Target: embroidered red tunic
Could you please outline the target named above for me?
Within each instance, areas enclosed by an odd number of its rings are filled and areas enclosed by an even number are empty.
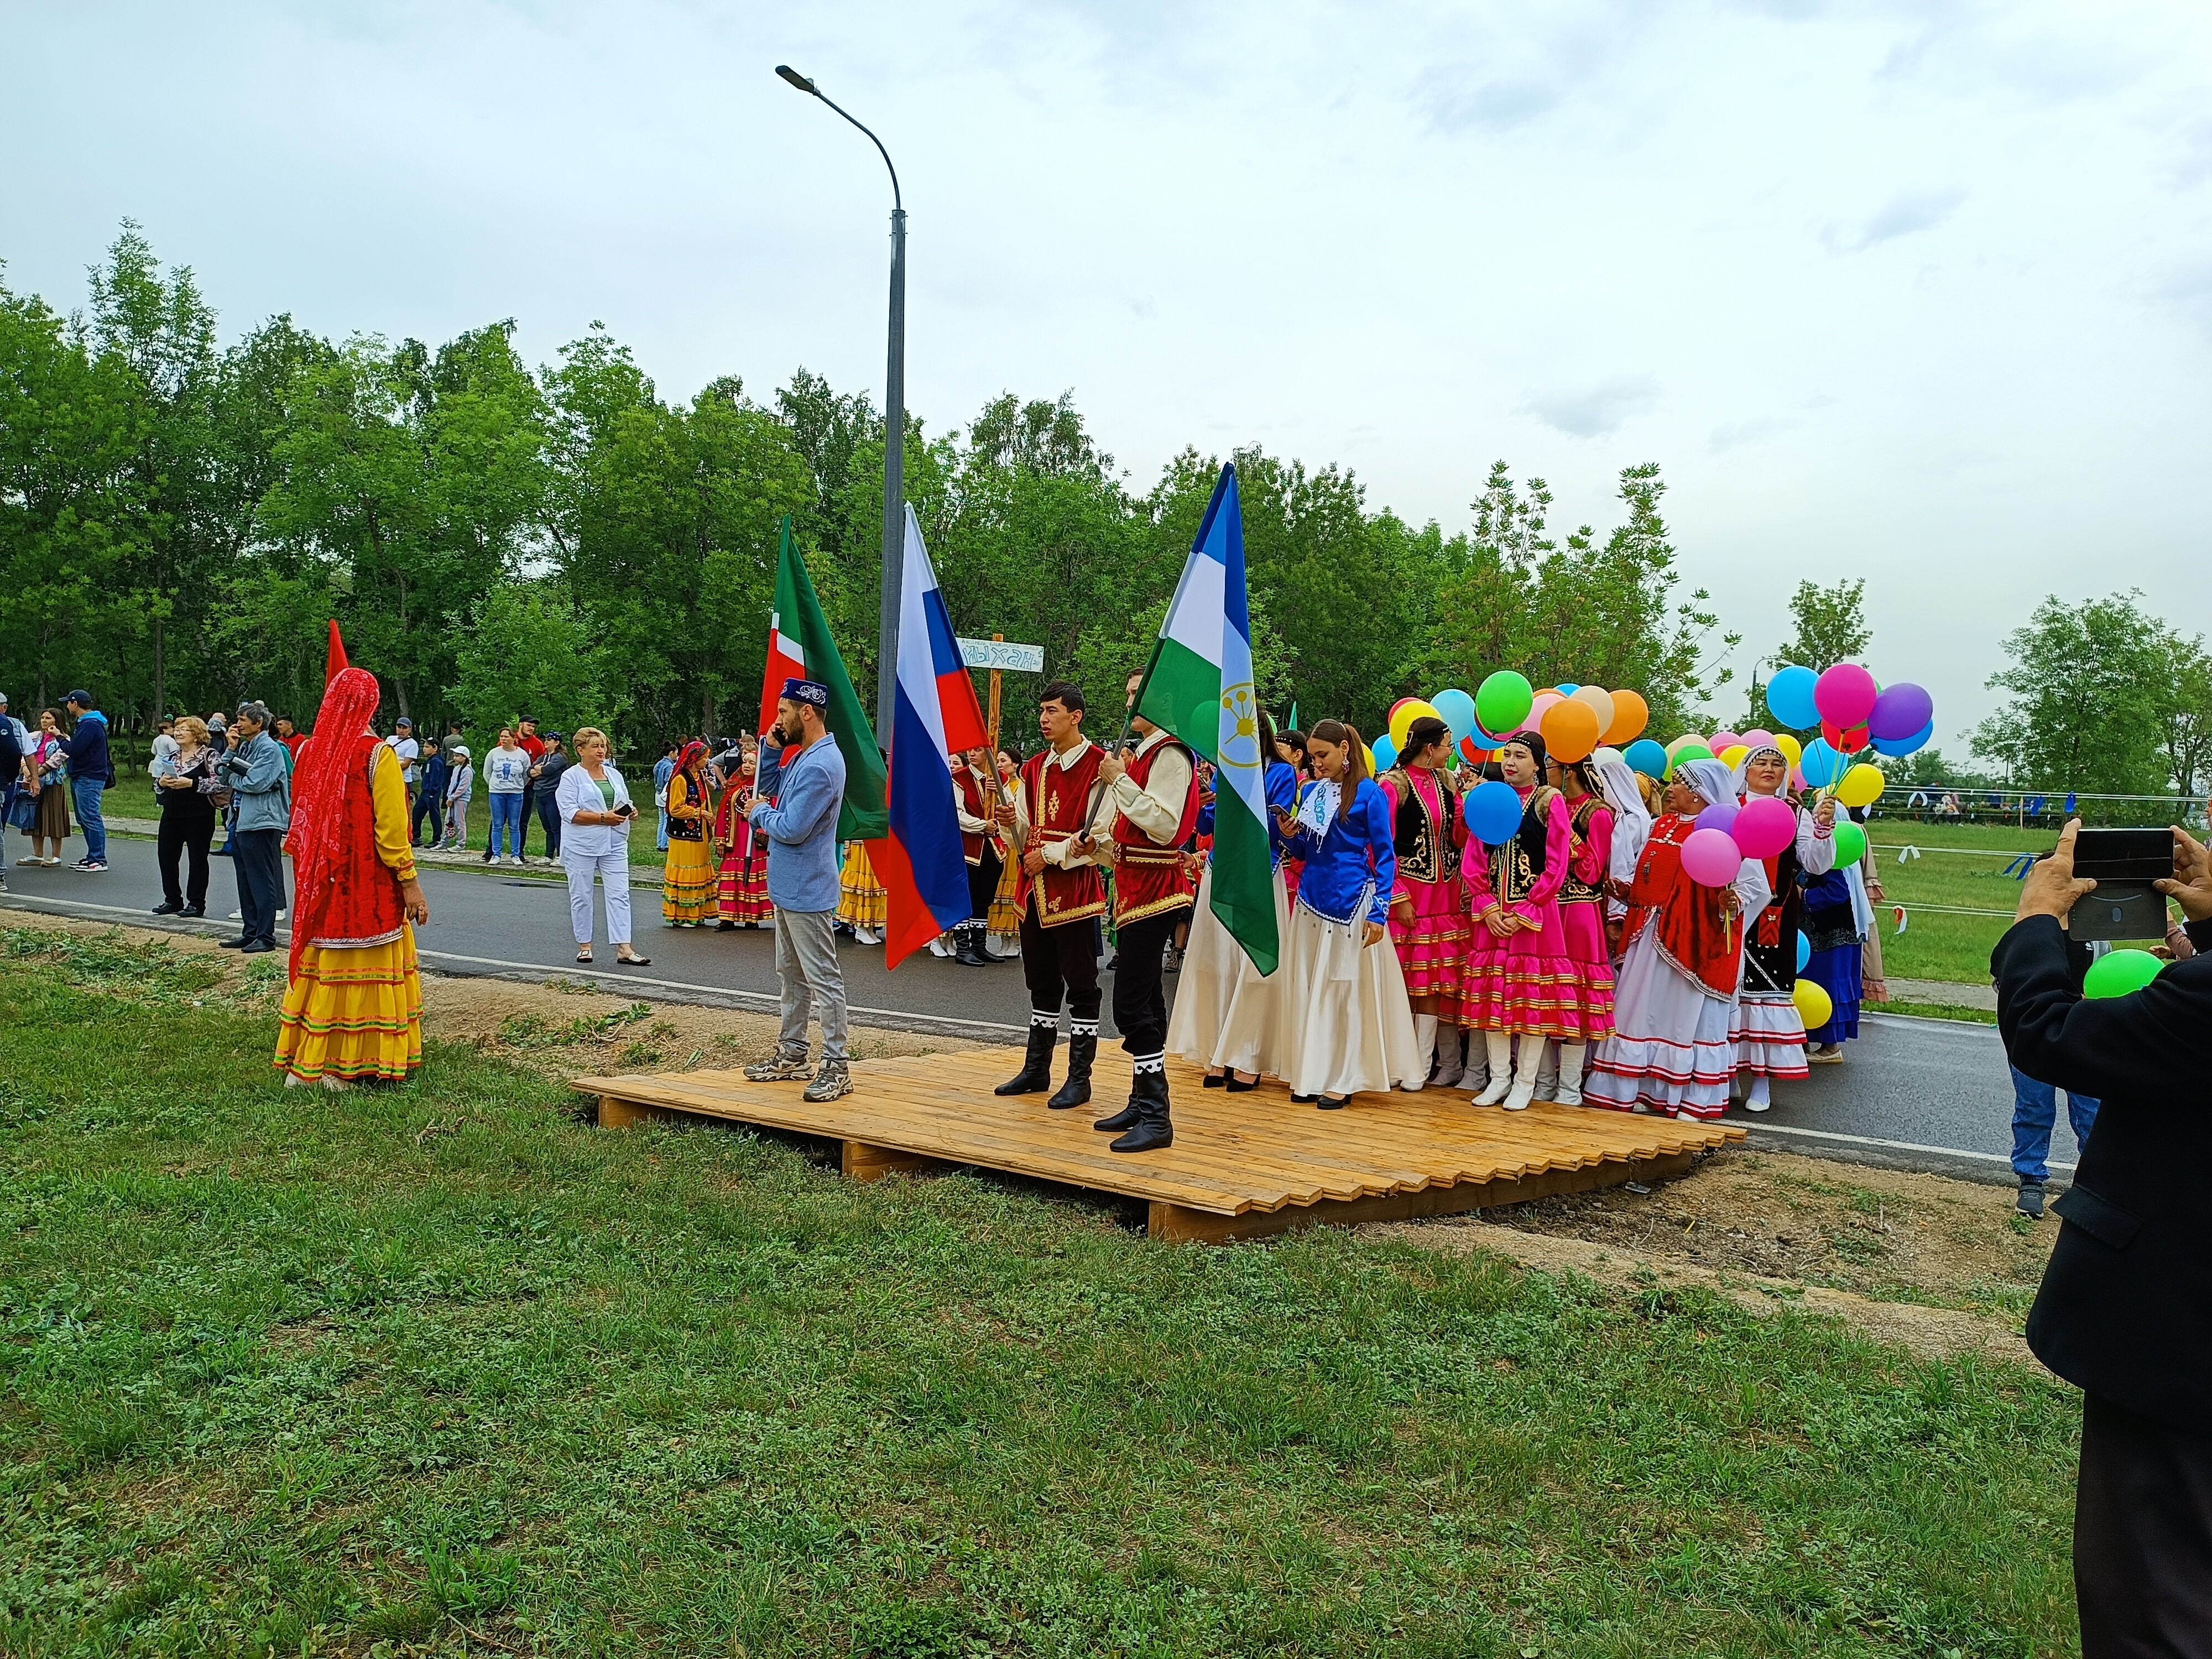
[[[1194,778],[1186,790],[1172,841],[1163,846],[1125,816],[1117,816],[1110,833],[1119,849],[1115,881],[1115,916],[1116,926],[1193,905],[1197,887],[1182,852],[1195,832],[1200,805]],[[1188,763],[1190,752],[1179,743],[1169,738],[1139,751],[1128,763],[1127,776],[1139,790],[1145,789],[1158,756],[1170,749],[1181,750]]]
[[[1021,790],[1030,830],[1026,848],[1039,848],[1063,844],[1084,832],[1096,802],[1097,773],[1104,751],[1086,740],[1078,758],[1064,768],[1048,748],[1029,758],[1021,768]],[[1033,902],[1040,927],[1050,927],[1099,915],[1106,909],[1103,878],[1097,865],[1087,863],[1069,870],[1048,861],[1036,876],[1024,871],[1015,896],[1018,908],[1027,911]]]

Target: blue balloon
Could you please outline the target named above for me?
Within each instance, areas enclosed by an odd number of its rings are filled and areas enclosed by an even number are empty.
[[[1556,689],[1562,696],[1571,697],[1581,688],[1579,684],[1562,682],[1559,684]]]
[[[1639,738],[1628,745],[1622,752],[1623,760],[1634,771],[1656,779],[1662,779],[1668,769],[1668,759],[1664,747],[1652,738]]]
[[[1809,938],[1802,931],[1797,934],[1796,971],[1802,974],[1808,969],[1812,953]]]
[[[1871,746],[1881,754],[1894,757],[1908,756],[1924,747],[1932,738],[1935,724],[1932,720],[1916,734],[1903,739],[1871,739]]]
[[[1820,727],[1822,718],[1814,697],[1820,677],[1811,669],[1800,666],[1786,666],[1778,671],[1765,688],[1766,702],[1771,714],[1784,726],[1796,731]]]
[[[1449,689],[1438,692],[1431,701],[1432,705],[1450,730],[1455,746],[1473,734],[1479,726],[1474,698],[1462,690]]]
[[[1808,786],[1816,789],[1834,787],[1851,764],[1848,757],[1837,750],[1824,739],[1818,739],[1804,748],[1801,766]]]
[[[1386,732],[1377,735],[1371,745],[1378,769],[1388,769],[1394,765],[1398,755],[1396,744]]]
[[[1520,827],[1525,811],[1522,801],[1513,787],[1498,780],[1484,782],[1466,796],[1465,819],[1471,833],[1486,844],[1500,845],[1511,838]]]

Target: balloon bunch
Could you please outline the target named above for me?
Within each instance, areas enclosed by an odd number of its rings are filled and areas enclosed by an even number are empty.
[[[1863,666],[1845,661],[1818,673],[1802,665],[1780,668],[1765,688],[1768,708],[1778,722],[1796,730],[1820,729],[1820,738],[1808,752],[1822,749],[1840,757],[1869,750],[1892,757],[1909,757],[1931,740],[1934,726],[1932,698],[1924,689],[1910,682],[1883,688]]]

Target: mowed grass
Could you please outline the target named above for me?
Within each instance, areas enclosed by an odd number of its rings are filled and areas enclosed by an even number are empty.
[[[2005,867],[2024,852],[2046,853],[2055,845],[2058,826],[2022,829],[2003,824],[1937,824],[1880,817],[1867,825],[1871,865],[1887,896],[1875,907],[1887,975],[1988,985],[1990,954],[2009,926],[2020,897],[2021,884]],[[1905,933],[1897,935],[1892,906],[1905,904],[1909,919]],[[1899,862],[1899,849],[1909,845],[1923,849],[1922,857]],[[1919,906],[2000,913],[1993,915],[1952,915]]]
[[[968,1176],[857,1187],[787,1144],[721,1129],[597,1132],[562,1090],[461,1047],[438,1046],[414,1085],[331,1098],[275,1086],[266,996],[224,1002],[202,969],[170,953],[19,930],[0,952],[4,1255],[0,1257],[0,1650],[11,1654],[531,1652],[641,1655],[2030,1655],[2071,1651],[2070,1486],[2078,1407],[2047,1377],[1994,1364],[1923,1364],[1810,1316],[1754,1317],[1697,1291],[1632,1296],[1332,1231],[1223,1249],[1151,1243],[1106,1211]]]

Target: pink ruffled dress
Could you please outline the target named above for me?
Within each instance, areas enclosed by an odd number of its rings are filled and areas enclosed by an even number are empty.
[[[1585,1042],[1610,1030],[1610,1005],[1594,1020],[1583,1000],[1584,974],[1570,953],[1559,896],[1571,872],[1572,836],[1567,804],[1557,789],[1521,789],[1527,810],[1514,837],[1463,864],[1473,924],[1462,992],[1462,1023],[1472,1028],[1554,1037],[1571,1042]],[[1484,916],[1502,910],[1537,924],[1500,939],[1485,924]],[[1541,849],[1540,864],[1531,850],[1532,842]]]
[[[1586,1040],[1596,1041],[1613,1033],[1615,978],[1605,925],[1604,882],[1608,870],[1613,833],[1613,814],[1600,796],[1588,795],[1570,811],[1571,851],[1568,878],[1560,890],[1559,903],[1567,954],[1579,975]]]
[[[1379,780],[1391,803],[1395,835],[1396,871],[1388,926],[1410,997],[1437,997],[1439,1019],[1449,1025],[1462,1024],[1461,998],[1470,931],[1461,873],[1461,852],[1468,834],[1457,810],[1457,799],[1431,769],[1408,768],[1388,772]]]

